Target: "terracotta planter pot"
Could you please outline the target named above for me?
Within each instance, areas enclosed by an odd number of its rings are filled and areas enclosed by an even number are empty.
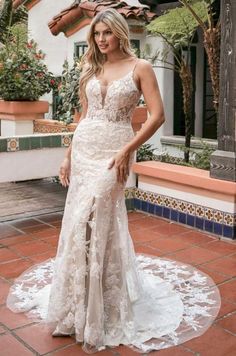
[[[75,109],[75,112],[73,116],[73,121],[74,123],[78,123],[80,120],[81,116],[81,112],[80,112]]]
[[[6,101],[0,100],[0,109],[1,131],[1,136],[13,136],[29,134],[33,134],[33,122],[36,120],[43,119],[44,115],[49,109],[49,103],[46,101]]]
[[[40,119],[42,120],[38,120],[34,121],[34,132],[37,133],[55,133],[68,132],[72,132],[76,129],[77,125],[76,123],[72,123],[67,125],[64,123],[56,120],[46,119]]]
[[[9,120],[21,120],[19,121],[26,120],[32,120],[41,119],[43,118],[45,113],[48,112],[49,108],[49,103],[46,101],[6,101],[0,100],[0,119]]]
[[[81,114],[80,112],[76,112],[74,118],[74,123],[73,123],[66,125],[65,123],[55,120],[46,119],[36,120],[34,123],[34,132],[41,133],[48,133],[73,132],[76,128],[78,122],[79,122]],[[134,131],[138,131],[146,120],[147,118],[147,108],[145,107],[137,107],[134,112],[132,119],[132,126],[134,130]]]
[[[134,132],[139,131],[142,126],[142,125],[147,119],[147,108],[144,106],[139,106],[135,108],[132,119],[132,125]]]

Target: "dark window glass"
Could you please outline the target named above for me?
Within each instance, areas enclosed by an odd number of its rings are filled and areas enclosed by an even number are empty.
[[[140,57],[140,40],[132,39],[130,40],[132,48],[134,49],[137,56]]]
[[[74,45],[74,56],[75,58],[79,58],[84,54],[88,47],[87,43],[83,41],[84,42],[76,42]]]

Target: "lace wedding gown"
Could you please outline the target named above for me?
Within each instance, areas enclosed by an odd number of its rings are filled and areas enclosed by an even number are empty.
[[[88,82],[86,89],[88,101],[87,117],[80,122],[74,134],[72,148],[72,170],[56,258],[32,267],[16,280],[10,291],[7,302],[8,307],[15,312],[28,312],[29,316],[49,324],[54,335],[74,335],[77,341],[83,343],[84,350],[89,353],[99,351],[106,346],[127,345],[141,352],[165,348],[182,343],[203,333],[212,323],[218,312],[220,305],[220,299],[218,290],[211,278],[202,272],[189,265],[164,258],[142,255],[135,255],[131,238],[128,231],[127,216],[124,197],[124,185],[117,183],[115,168],[108,169],[109,161],[134,136],[130,121],[134,109],[140,97],[140,93],[133,81],[133,70],[119,80],[115,80],[106,88],[102,87],[100,81],[94,77]]]

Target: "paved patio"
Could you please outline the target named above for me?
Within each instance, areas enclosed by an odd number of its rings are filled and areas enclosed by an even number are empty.
[[[0,222],[10,221],[11,220],[30,217],[45,214],[62,211],[64,208],[67,190],[59,184],[52,178],[46,178],[37,180],[14,182],[0,183]]]
[[[192,264],[211,276],[219,287],[222,299],[222,304],[220,312],[215,322],[205,334],[198,338],[193,339],[179,346],[160,351],[150,353],[151,356],[192,356],[236,356],[236,242],[221,240],[213,236],[201,233],[168,221],[132,211],[129,215],[129,225],[131,234],[134,241],[136,251],[175,259]],[[27,268],[36,263],[42,261],[55,255],[59,232],[61,223],[62,212],[39,215],[26,219],[11,220],[0,224],[0,356],[22,356],[37,355],[76,356],[86,355],[71,337],[62,337],[52,338],[48,332],[35,323],[30,322],[24,315],[11,313],[5,306],[5,300],[9,287],[15,278]],[[101,352],[97,355],[129,356],[138,354],[124,346],[113,349],[109,349]]]

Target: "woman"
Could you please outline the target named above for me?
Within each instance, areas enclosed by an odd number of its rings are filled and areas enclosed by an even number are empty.
[[[80,83],[80,97],[83,108],[82,118],[74,134],[72,145],[69,149],[60,169],[60,179],[63,186],[69,186],[57,254],[54,265],[49,261],[30,270],[14,286],[8,299],[8,305],[15,311],[24,311],[34,307],[31,312],[40,314],[41,318],[51,325],[54,336],[75,334],[76,340],[83,343],[84,350],[89,353],[95,352],[107,346],[128,345],[145,352],[155,349],[165,348],[201,334],[207,328],[218,311],[219,305],[218,291],[211,280],[193,268],[176,262],[143,256],[135,257],[132,241],[128,231],[127,216],[124,197],[124,189],[135,150],[144,142],[154,134],[164,121],[163,107],[155,75],[150,64],[144,60],[137,59],[130,48],[128,26],[122,16],[111,8],[98,14],[92,21],[88,36],[88,49],[82,60],[83,68]],[[131,126],[131,116],[142,94],[143,94],[150,116],[139,132],[134,136]],[[51,283],[51,275],[54,268],[53,278]]]

